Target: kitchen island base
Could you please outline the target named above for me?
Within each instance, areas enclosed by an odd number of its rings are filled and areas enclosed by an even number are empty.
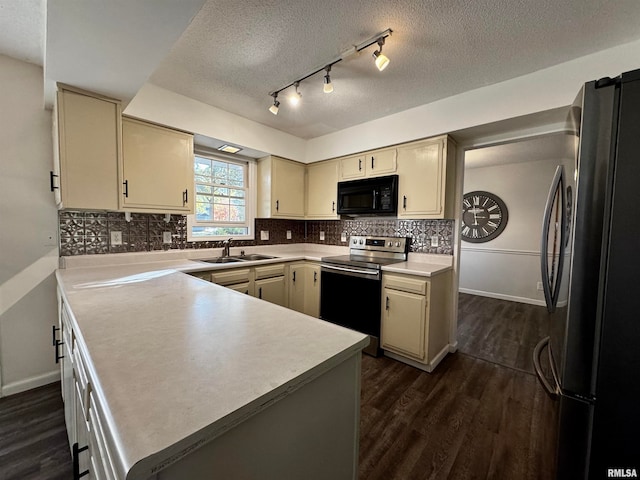
[[[291,479],[344,480],[357,478],[360,394],[361,353],[358,353],[292,393],[287,394],[267,407],[260,405],[260,411],[215,439],[183,457],[151,477],[155,480],[200,480],[218,478],[229,480],[274,480]]]

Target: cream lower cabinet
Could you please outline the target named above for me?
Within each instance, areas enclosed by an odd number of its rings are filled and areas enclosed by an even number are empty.
[[[123,152],[120,173],[120,206],[121,210],[165,213],[170,212],[193,213],[194,197],[193,135],[130,118],[124,118],[122,122],[123,136]]]
[[[279,263],[247,268],[232,268],[225,270],[217,270],[206,272],[194,272],[192,275],[226,287],[239,292],[253,296],[269,302],[287,307],[288,301],[288,290],[285,275],[285,263]]]
[[[104,210],[118,210],[118,166],[121,156],[121,106],[119,101],[69,87],[59,85],[53,117],[54,163],[51,175],[51,189],[55,196],[59,208],[70,208]]]
[[[381,347],[388,356],[430,372],[434,369],[449,350],[450,300],[450,271],[433,277],[428,278],[410,275],[403,275],[383,273],[383,282],[381,334]]]
[[[337,212],[337,189],[339,165],[338,160],[331,160],[312,164],[307,166],[307,183],[306,208],[305,217],[311,219],[339,219]]]
[[[454,218],[455,212],[455,143],[447,136],[401,145],[397,148],[398,192],[398,218],[420,219],[425,218]]]
[[[320,266],[312,262],[297,262],[289,265],[289,300],[288,304],[289,308],[314,317],[319,318],[320,312]]]

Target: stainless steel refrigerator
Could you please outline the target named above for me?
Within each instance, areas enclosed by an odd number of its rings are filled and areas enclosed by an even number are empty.
[[[634,478],[640,476],[640,69],[612,78],[607,78],[585,84],[571,109],[570,118],[577,145],[575,168],[558,167],[552,183],[543,220],[541,271],[546,302],[551,318],[550,336],[539,343],[534,351],[534,365],[542,385],[558,404],[557,479]],[[571,175],[575,180],[575,188],[566,187]]]

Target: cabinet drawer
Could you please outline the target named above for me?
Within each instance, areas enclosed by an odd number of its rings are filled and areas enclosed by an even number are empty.
[[[250,278],[250,268],[239,268],[230,270],[211,272],[211,282],[221,285],[229,285],[246,282],[249,282]]]
[[[421,295],[428,295],[429,282],[428,281],[410,277],[391,275],[384,275],[383,278],[385,288],[393,289]]]
[[[275,264],[273,265],[268,265],[259,267],[255,267],[255,278],[256,280],[284,275],[285,265],[283,264]]]

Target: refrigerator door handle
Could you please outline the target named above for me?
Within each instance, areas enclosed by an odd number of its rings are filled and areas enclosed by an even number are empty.
[[[558,398],[559,394],[559,389],[556,382],[556,386],[552,385],[543,373],[541,365],[540,358],[545,347],[549,348],[550,337],[546,337],[539,342],[534,349],[533,357],[533,361],[535,372],[540,382],[548,395],[554,400]],[[551,369],[555,380],[555,371],[552,364]],[[550,362],[553,362],[551,355],[549,355]]]
[[[543,291],[547,308],[550,314],[554,312],[557,304],[563,270],[565,250],[566,228],[566,218],[564,178],[564,167],[560,164],[556,169],[545,207],[543,218],[541,245],[541,272]],[[560,194],[560,198],[556,208],[556,216],[559,217],[560,222],[553,222],[556,228],[554,250],[552,253],[552,271],[549,273],[549,231],[551,224],[551,217],[558,194]],[[555,257],[556,255],[555,248],[557,244],[559,247],[557,269],[555,263]],[[557,239],[557,233],[559,229],[560,235],[560,239],[558,243]]]

